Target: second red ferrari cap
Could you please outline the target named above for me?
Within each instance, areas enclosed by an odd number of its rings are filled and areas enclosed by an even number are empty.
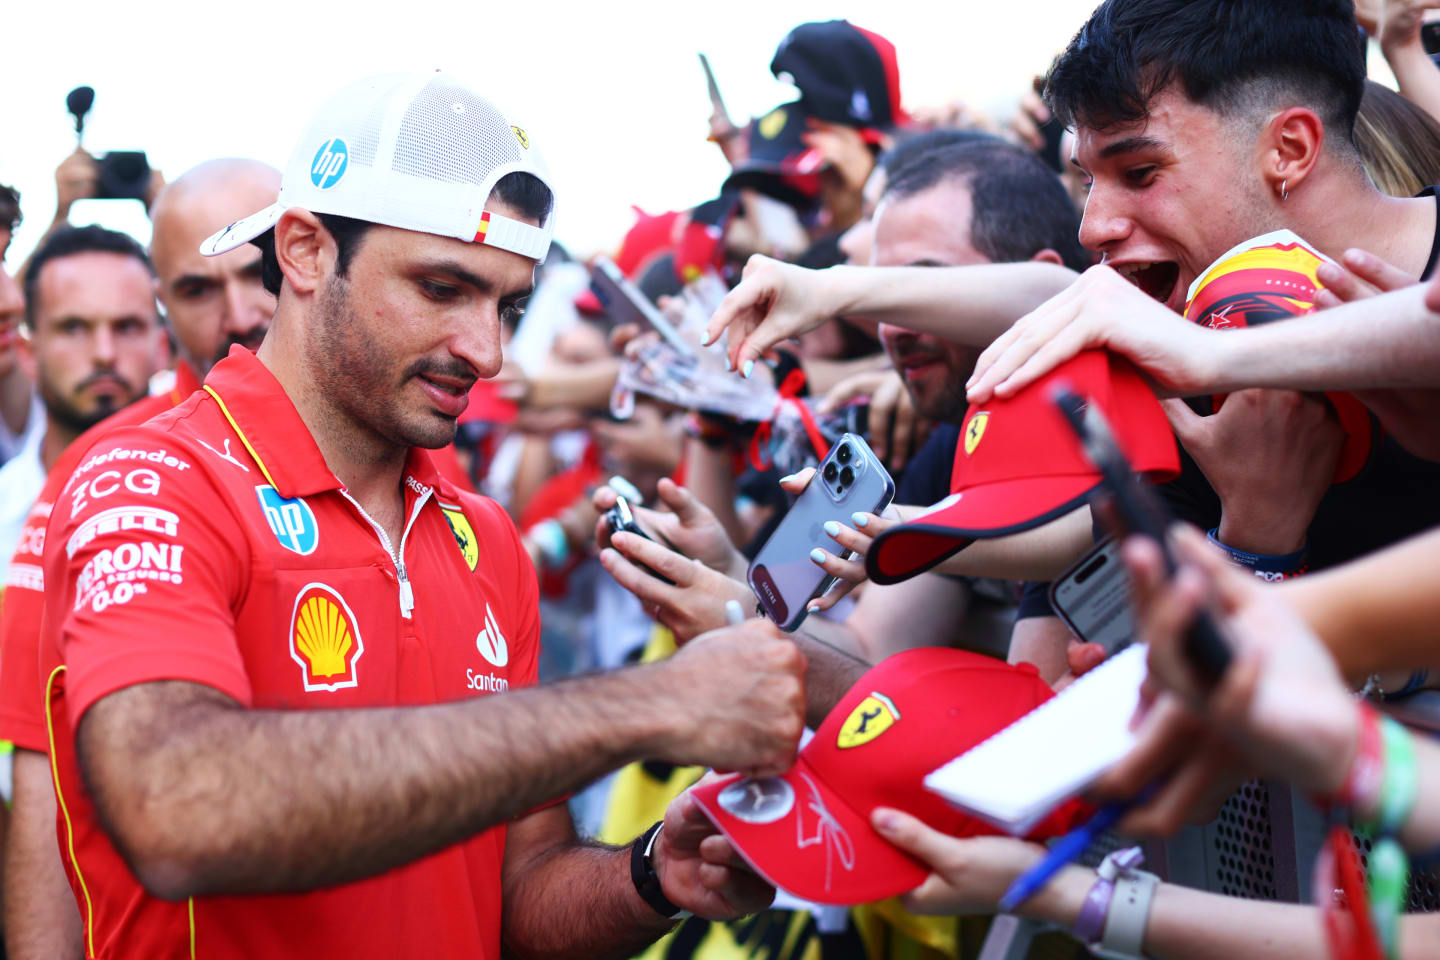
[[[751,866],[771,884],[803,898],[826,904],[858,904],[883,899],[912,889],[926,878],[928,869],[883,839],[870,825],[870,813],[880,805],[904,810],[953,837],[997,834],[991,826],[953,807],[922,786],[924,776],[1012,723],[1054,695],[1031,664],[1011,665],[973,653],[945,648],[922,648],[896,654],[869,670],[834,707],[785,776],[764,778],[731,777],[694,788],[693,797]],[[1031,837],[1049,837],[1067,831],[1088,811],[1078,802],[1070,800],[1035,828]]]
[[[1179,473],[1179,454],[1171,427],[1154,392],[1126,359],[1102,350],[1084,351],[1013,396],[971,408],[963,423],[952,472],[951,495],[926,513],[877,536],[866,556],[867,575],[878,584],[897,583],[930,568],[977,539],[1006,536],[1040,526],[1079,507],[1099,483],[1100,473],[1089,460],[1051,399],[1057,384],[1062,382],[1104,412],[1131,467],[1155,481],[1171,480]]]

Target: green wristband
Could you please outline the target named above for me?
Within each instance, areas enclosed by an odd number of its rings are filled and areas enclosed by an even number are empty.
[[[1393,835],[1399,831],[1412,812],[1418,794],[1418,772],[1412,735],[1397,721],[1387,717],[1381,720],[1384,748],[1384,774],[1374,827],[1380,836]]]

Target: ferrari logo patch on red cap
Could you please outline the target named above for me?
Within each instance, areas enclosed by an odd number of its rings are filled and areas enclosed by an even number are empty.
[[[900,719],[899,711],[891,700],[882,694],[874,691],[853,709],[842,726],[837,738],[837,746],[841,749],[857,747],[876,739]]]
[[[964,450],[966,455],[970,456],[978,446],[986,431],[990,414],[982,411],[974,414],[965,427],[964,440]]]

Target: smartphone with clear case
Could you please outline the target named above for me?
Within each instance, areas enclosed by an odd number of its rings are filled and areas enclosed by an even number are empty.
[[[878,513],[890,504],[896,491],[894,481],[863,439],[856,434],[843,433],[817,467],[815,475],[753,559],[746,577],[764,613],[786,632],[794,631],[805,619],[809,602],[828,591],[836,579],[810,559],[810,552],[817,547],[833,554],[841,549],[824,531],[824,523],[832,520],[852,526],[851,515],[857,512]]]

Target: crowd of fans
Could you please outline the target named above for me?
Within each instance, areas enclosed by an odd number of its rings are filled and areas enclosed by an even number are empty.
[[[693,209],[644,213],[605,256],[631,286],[553,244],[525,302],[502,302],[500,373],[473,386],[450,443],[430,452],[444,482],[494,499],[512,519],[539,582],[540,682],[612,671],[728,640],[730,656],[783,635],[735,620],[762,617],[748,567],[844,434],[861,435],[895,480],[892,504],[831,519],[803,561],[830,577],[787,642],[804,657],[805,724],[818,730],[871,666],[916,648],[950,648],[1009,664],[1060,692],[1115,651],[1055,608],[1053,585],[1116,530],[1111,513],[1087,501],[1095,480],[1048,499],[1033,486],[1068,470],[1045,431],[1003,440],[1008,415],[1103,351],[1115,379],[1141,374],[1144,411],[1094,401],[1116,422],[1163,410],[1167,455],[1150,464],[1120,428],[1121,445],[1175,517],[1168,562],[1155,540],[1122,534],[1117,553],[1129,576],[1129,640],[1148,644],[1149,672],[1134,751],[1092,786],[1088,800],[1133,800],[1118,833],[1159,838],[1207,821],[1247,778],[1288,779],[1330,815],[1373,836],[1368,892],[1347,829],[1334,829],[1306,904],[1244,900],[1155,880],[1124,860],[1066,868],[1014,912],[1072,934],[1036,942],[1050,952],[1162,957],[1440,957],[1440,914],[1404,913],[1406,878],[1440,852],[1440,747],[1385,712],[1440,688],[1436,576],[1440,523],[1440,70],[1424,46],[1424,1],[1104,0],[1008,119],[996,122],[960,107],[903,107],[900,50],[846,20],[800,24],[780,43],[769,69],[796,86],[796,98],[747,123],[733,123],[718,98],[708,133],[732,167],[722,184],[697,183]],[[146,195],[153,242],[66,220],[72,202],[96,194],[95,159],[79,150],[56,169],[61,209],[28,261],[0,273],[0,550],[12,556],[0,619],[0,735],[15,744],[4,854],[4,938],[9,957],[98,955],[63,802],[58,808],[43,647],[52,510],[82,498],[69,482],[95,437],[181,406],[233,349],[260,349],[283,282],[272,239],[203,257],[207,236],[275,202],[282,174],[257,160],[212,159]],[[731,920],[689,917],[646,949],[645,957],[975,957],[1003,894],[1044,852],[1035,839],[949,835],[932,816],[878,806],[866,827],[922,864],[929,877],[902,897],[841,907],[782,890],[768,910]],[[709,773],[682,749],[625,765],[568,798],[582,835],[629,845]],[[1198,610],[1218,621],[1232,663],[1212,685],[1186,653]],[[343,218],[320,214],[345,262],[366,239]],[[21,197],[0,189],[0,251],[21,219]],[[460,546],[488,563],[496,545],[451,524]],[[1391,65],[1399,91],[1366,79],[1369,55]],[[993,485],[1026,502],[1014,517],[984,497]],[[1119,877],[1133,892],[1128,910],[1096,892]],[[953,690],[956,710],[983,699],[976,689]],[[216,456],[246,470],[228,439]]]

